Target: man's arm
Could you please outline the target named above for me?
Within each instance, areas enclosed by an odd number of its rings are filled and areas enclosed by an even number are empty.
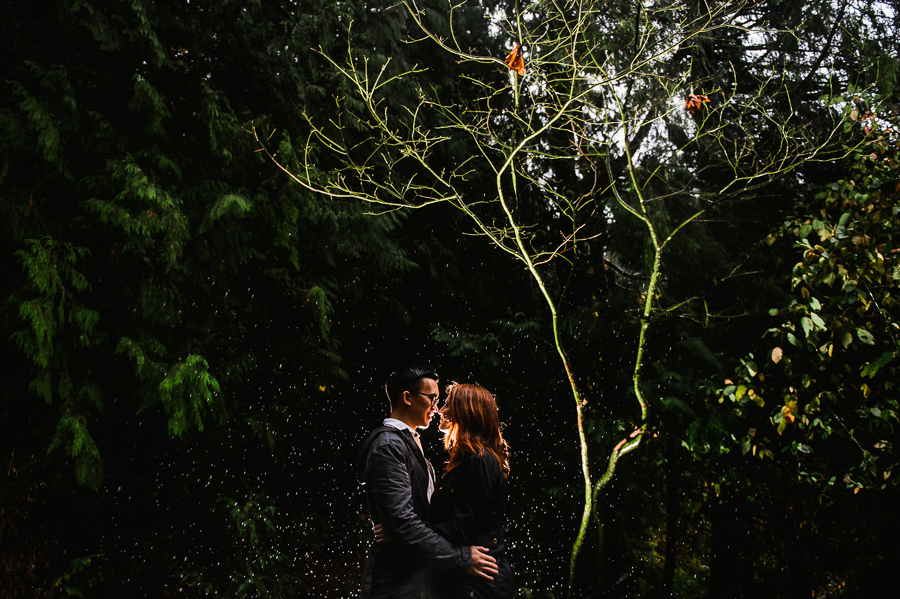
[[[486,548],[479,546],[471,546],[471,561],[469,566],[465,572],[469,575],[484,578],[490,580],[498,573],[498,567],[496,564],[496,559],[489,555]],[[373,527],[377,544],[391,543],[390,536],[386,533],[381,524],[378,524]]]

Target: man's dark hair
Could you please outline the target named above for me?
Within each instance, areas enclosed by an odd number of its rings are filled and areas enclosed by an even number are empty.
[[[396,371],[391,374],[385,384],[385,388],[391,403],[392,407],[396,406],[399,399],[404,391],[413,391],[421,379],[428,379],[439,380],[438,374],[431,370],[415,365],[410,365],[402,369]]]

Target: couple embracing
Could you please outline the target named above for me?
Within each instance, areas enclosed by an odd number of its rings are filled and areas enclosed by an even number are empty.
[[[459,598],[508,599],[515,596],[515,585],[505,553],[503,522],[507,497],[508,453],[501,434],[497,407],[492,394],[479,385],[461,384],[449,386],[441,408],[438,375],[415,365],[393,373],[384,386],[391,404],[391,416],[365,438],[359,457],[359,479],[365,486],[370,514],[375,527],[376,541],[363,568],[363,599],[455,599]],[[436,472],[424,455],[417,429],[426,429],[437,412],[449,457],[443,474]]]

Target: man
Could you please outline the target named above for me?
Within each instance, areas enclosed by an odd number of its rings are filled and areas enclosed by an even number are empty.
[[[424,456],[416,428],[427,428],[435,412],[439,394],[437,374],[417,366],[410,366],[391,375],[384,387],[391,404],[391,416],[365,438],[359,457],[359,479],[365,487],[371,517],[375,525],[380,524],[392,542],[374,545],[363,569],[363,599],[427,598],[426,575],[429,568],[458,569],[461,576],[466,574],[491,579],[497,572],[496,560],[482,546],[462,547],[453,545],[428,527],[431,494],[434,488],[434,470]]]

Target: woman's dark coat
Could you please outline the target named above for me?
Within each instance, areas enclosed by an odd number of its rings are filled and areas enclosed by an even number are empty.
[[[502,473],[498,460],[491,453],[487,452],[483,455],[468,454],[449,472],[444,475],[431,500],[431,527],[455,545],[469,546],[473,545],[485,547],[497,561],[499,571],[492,581],[465,575],[460,576],[458,572],[436,572],[434,576],[433,595],[441,599],[475,598],[480,599],[507,599],[515,596],[516,588],[511,569],[505,555],[505,547],[503,531],[507,498],[507,482]]]

